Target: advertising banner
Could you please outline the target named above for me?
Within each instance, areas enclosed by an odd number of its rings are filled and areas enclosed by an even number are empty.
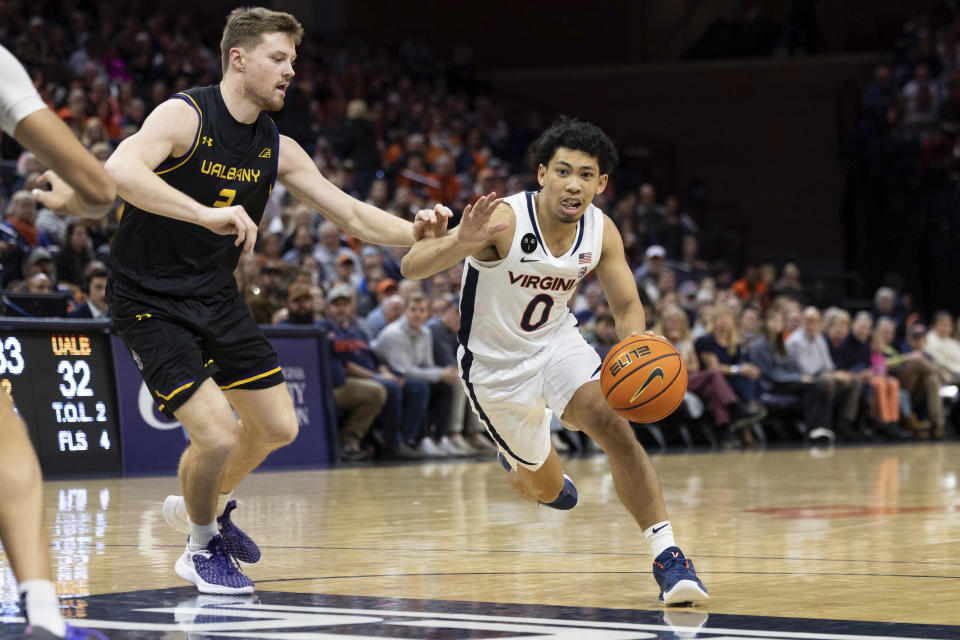
[[[337,449],[335,416],[327,372],[327,349],[324,336],[315,330],[264,327],[265,331],[277,352],[298,419],[299,433],[294,442],[270,455],[262,466],[273,469],[294,466],[309,467],[328,466],[335,463]],[[122,446],[123,471],[125,475],[164,474],[176,472],[178,461],[188,441],[186,434],[179,422],[171,420],[158,411],[134,361],[120,339],[112,335]]]

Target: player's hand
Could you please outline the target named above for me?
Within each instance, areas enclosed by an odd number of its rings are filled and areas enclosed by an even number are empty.
[[[31,196],[41,205],[57,213],[73,213],[66,209],[67,202],[74,196],[74,189],[51,170],[47,170],[36,179],[34,187],[31,191]]]
[[[491,226],[489,222],[492,215],[503,200],[497,197],[494,191],[477,200],[473,205],[469,205],[464,209],[461,221],[456,230],[458,242],[462,244],[478,244],[484,242],[497,233],[509,227],[509,223],[504,221]]]
[[[237,235],[235,246],[242,246],[244,251],[252,252],[256,242],[258,229],[246,212],[241,204],[228,207],[207,207],[199,222],[200,225],[219,235]]]
[[[642,334],[644,335],[662,340],[666,342],[670,342],[665,336],[658,334],[651,330],[647,330]],[[637,331],[632,331],[630,335],[631,337],[637,335],[642,335]]]
[[[418,211],[413,223],[414,231],[414,239],[417,241],[424,238],[433,238],[443,236],[446,232],[449,219],[453,214],[451,210],[447,207],[441,204],[436,204],[433,209],[427,209]]]

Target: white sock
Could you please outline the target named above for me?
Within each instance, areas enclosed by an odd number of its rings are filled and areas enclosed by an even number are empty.
[[[232,491],[224,493],[219,493],[216,510],[217,517],[222,516],[227,504],[232,498]]]
[[[66,626],[59,609],[59,603],[54,586],[50,580],[30,580],[19,583],[19,591],[24,601],[26,618],[32,626],[44,628],[54,634],[61,637],[65,636]]]
[[[199,525],[188,519],[190,531],[189,547],[191,551],[199,551],[205,549],[208,544],[213,537],[219,534],[219,532],[216,520],[206,525]]]
[[[670,547],[676,546],[672,527],[669,521],[664,521],[654,524],[643,532],[644,537],[650,545],[654,561],[663,551]]]

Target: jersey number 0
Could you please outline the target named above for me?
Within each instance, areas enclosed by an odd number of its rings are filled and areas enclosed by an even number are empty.
[[[522,316],[520,324],[521,328],[526,331],[531,332],[537,329],[546,323],[549,317],[550,311],[554,303],[553,297],[546,294],[539,294],[532,299],[528,304]],[[532,321],[534,315],[538,310],[542,302],[543,306],[536,322]]]

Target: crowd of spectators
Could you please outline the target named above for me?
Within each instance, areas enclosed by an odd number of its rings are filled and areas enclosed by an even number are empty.
[[[679,420],[706,421],[744,446],[756,444],[757,424],[787,415],[803,437],[857,440],[945,437],[951,394],[943,389],[960,378],[960,343],[950,314],[938,314],[929,333],[912,311],[910,296],[886,286],[877,292],[874,308],[854,316],[839,308],[817,309],[798,265],[765,263],[737,269],[701,254],[699,225],[676,196],[617,172],[594,203],[617,221],[650,325],[677,345],[690,370],[690,386]],[[404,250],[364,245],[295,200],[278,183],[263,214],[256,254],[243,254],[236,272],[237,285],[259,323],[312,325],[327,336],[333,362],[334,400],[341,419],[341,455],[353,461],[376,455],[406,458],[469,455],[493,448],[465,399],[455,366],[462,264],[422,281],[403,280],[398,266]],[[441,63],[419,43],[380,47],[354,39],[305,39],[285,108],[275,116],[279,127],[306,147],[325,176],[347,192],[404,219],[439,201],[458,211],[487,191],[508,194],[537,186],[525,152],[543,124],[535,111],[513,120],[460,60]],[[104,2],[89,10],[52,11],[55,3],[26,3],[19,12],[4,4],[0,40],[27,65],[44,99],[102,161],[124,137],[134,134],[152,108],[176,91],[219,79],[218,25],[189,15],[139,14],[138,5]],[[0,227],[0,282],[7,290],[39,293],[62,291],[71,300],[72,314],[95,318],[109,313],[103,296],[116,213],[101,221],[77,221],[37,207],[29,192],[42,166],[5,137],[0,188],[6,219]],[[960,88],[951,71],[923,74],[919,60],[910,84],[894,102],[917,133],[932,136],[940,129],[918,125],[932,95],[941,114],[953,114]],[[603,356],[618,339],[600,284],[588,276],[572,305],[585,336]],[[576,445],[560,436],[553,441],[560,449]]]

